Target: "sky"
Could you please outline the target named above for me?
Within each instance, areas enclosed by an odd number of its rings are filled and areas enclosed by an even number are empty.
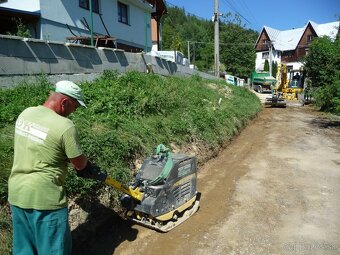
[[[277,0],[218,0],[219,8],[219,13],[224,14],[229,12],[241,14],[242,23],[246,25],[246,27],[260,32],[264,25],[279,30],[287,30],[295,28],[301,28],[305,26],[309,20],[313,21],[319,24],[337,21],[340,19],[340,0],[287,0],[283,1]],[[185,9],[186,12],[202,18],[211,20],[214,12],[214,0],[166,0],[168,6],[173,7],[174,5]]]

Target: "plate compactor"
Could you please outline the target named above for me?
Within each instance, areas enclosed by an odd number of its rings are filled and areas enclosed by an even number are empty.
[[[173,154],[162,144],[156,148],[155,154],[145,160],[137,173],[134,181],[130,183],[129,187],[126,187],[119,182],[110,177],[106,179],[105,183],[112,186],[126,194],[121,197],[122,206],[125,210],[124,217],[136,223],[161,232],[167,232],[182,223],[195,213],[199,208],[200,193],[196,191],[197,175],[197,162],[196,157],[182,154]]]

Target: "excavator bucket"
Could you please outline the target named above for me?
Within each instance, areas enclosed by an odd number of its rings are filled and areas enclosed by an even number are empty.
[[[287,103],[285,102],[287,101],[282,98],[276,99],[278,98],[268,97],[270,98],[266,98],[265,104],[266,106],[277,107],[286,107]]]
[[[286,107],[287,103],[285,99],[281,96],[283,95],[275,89],[274,90],[273,88],[271,97],[267,97],[265,101],[265,105],[267,106],[276,107]]]

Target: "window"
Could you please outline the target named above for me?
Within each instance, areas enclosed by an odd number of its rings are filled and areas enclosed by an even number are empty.
[[[313,35],[308,35],[307,37],[307,41],[308,43],[312,41],[313,39]]]
[[[99,13],[99,0],[92,0],[92,11],[96,13]],[[79,6],[82,8],[89,10],[89,0],[79,0]]]
[[[309,52],[309,49],[307,47],[305,50],[305,55],[307,56]]]
[[[122,3],[118,2],[117,1],[118,5],[118,21],[125,24],[129,24],[128,15],[128,6]]]
[[[294,51],[286,51],[281,55],[287,58],[289,58],[293,57],[294,53]]]
[[[269,57],[269,52],[263,52],[262,55],[262,59],[268,59]]]

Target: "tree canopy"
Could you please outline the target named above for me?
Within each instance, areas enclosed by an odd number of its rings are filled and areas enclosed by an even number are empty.
[[[162,50],[172,50],[181,51],[184,55],[188,56],[188,41],[190,50],[190,62],[198,67],[199,70],[206,71],[212,71],[214,68],[214,22],[191,15],[187,15],[184,9],[176,7],[168,7],[168,14],[163,21],[162,34]],[[256,55],[255,48],[255,42],[258,36],[258,32],[248,29],[246,29],[239,16],[228,13],[220,18],[220,42],[220,59],[221,69],[225,69],[226,73],[241,77],[248,77],[251,72],[254,68]]]
[[[334,41],[327,37],[316,38],[312,43],[309,49],[309,53],[305,59],[305,66],[307,74],[309,88],[312,92],[316,104],[324,111],[328,111],[340,115],[340,36]]]

